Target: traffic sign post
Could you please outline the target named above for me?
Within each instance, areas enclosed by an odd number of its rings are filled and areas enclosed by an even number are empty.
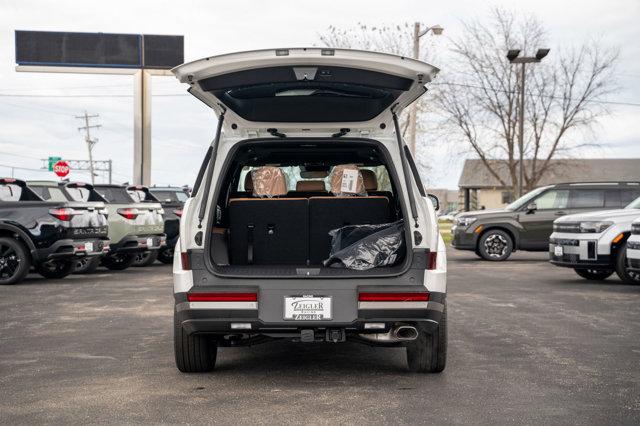
[[[56,162],[53,166],[53,170],[55,174],[59,177],[63,178],[67,176],[69,174],[70,170],[69,166],[67,162],[63,160],[61,160]]]

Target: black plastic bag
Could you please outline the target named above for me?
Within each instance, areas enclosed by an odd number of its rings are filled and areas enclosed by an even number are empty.
[[[329,231],[329,234],[332,238],[332,245],[329,258],[322,263],[326,266],[341,267],[356,270],[366,270],[377,267],[392,265],[404,257],[405,249],[404,228],[403,221],[376,225],[351,225]]]

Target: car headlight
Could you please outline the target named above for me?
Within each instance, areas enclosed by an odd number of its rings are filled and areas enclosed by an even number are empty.
[[[634,235],[640,235],[640,224],[638,223],[632,225],[632,232],[630,232]]]
[[[610,227],[614,223],[610,221],[599,221],[595,222],[580,222],[580,233],[600,233]]]
[[[466,227],[468,226],[477,220],[477,218],[473,217],[457,217],[455,220],[455,224],[462,227]]]

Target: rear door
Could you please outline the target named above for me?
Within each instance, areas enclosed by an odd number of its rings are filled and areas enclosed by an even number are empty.
[[[324,135],[346,129],[351,136],[355,133],[370,133],[386,129],[392,130],[391,111],[398,113],[426,91],[425,85],[435,77],[439,69],[425,63],[408,58],[380,53],[338,49],[299,48],[243,52],[206,58],[179,66],[172,70],[179,80],[190,85],[189,92],[219,113],[225,111],[226,133],[241,137],[262,136],[300,132],[309,135]]]
[[[569,213],[568,209],[570,193],[569,189],[551,189],[542,193],[531,202],[536,204],[537,209],[530,212],[525,210],[520,213],[519,217],[519,221],[523,228],[520,234],[520,247],[524,249],[544,249],[548,247],[549,237],[552,233],[553,221],[559,217]]]

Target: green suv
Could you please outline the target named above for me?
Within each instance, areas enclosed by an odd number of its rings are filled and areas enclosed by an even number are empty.
[[[597,183],[562,183],[538,188],[526,194],[504,208],[499,210],[485,210],[464,212],[456,216],[452,230],[452,247],[461,250],[471,250],[484,259],[492,261],[506,260],[515,250],[538,251],[549,251],[549,238],[553,230],[553,221],[559,217],[570,214],[609,209],[620,209],[640,195],[640,182],[599,182]]]

